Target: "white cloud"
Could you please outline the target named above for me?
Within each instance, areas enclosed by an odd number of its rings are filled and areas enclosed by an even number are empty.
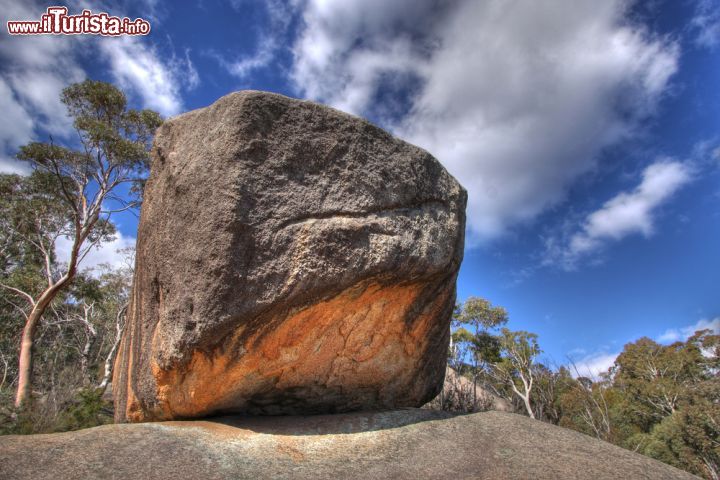
[[[19,146],[33,139],[35,128],[42,128],[52,135],[66,136],[72,133],[72,125],[60,100],[60,93],[63,87],[74,81],[81,81],[84,77],[84,73],[77,63],[72,49],[73,41],[67,37],[35,36],[15,36],[3,35],[0,45],[0,60],[3,64],[0,90],[3,118],[0,122],[0,156],[11,157]],[[0,0],[0,22],[4,26],[7,20],[28,19],[37,19],[45,9],[25,3]]]
[[[307,2],[302,16],[304,27],[293,48],[295,59],[291,78],[305,96],[323,101],[349,113],[361,114],[372,107],[371,103],[384,78],[391,75],[417,74],[430,67],[420,53],[427,48],[428,40],[414,41],[411,37],[413,30],[420,37],[424,28],[428,36],[432,36],[432,24],[427,22],[434,17],[434,1],[401,0],[390,2],[379,0],[355,0],[335,3],[318,0]]]
[[[657,341],[663,343],[672,343],[678,341],[685,341],[697,331],[702,330],[710,330],[716,334],[720,333],[720,317],[716,317],[712,319],[702,319],[692,325],[674,329],[669,329],[657,338]]]
[[[21,162],[15,159],[0,156],[0,174],[7,174],[28,175],[32,172],[29,167],[25,162]]]
[[[43,128],[49,133],[61,137],[71,133],[72,127],[59,97],[61,89],[70,81],[77,81],[83,78],[82,70],[76,64],[69,39],[62,37],[57,39],[46,36],[26,37],[3,36],[0,45],[0,60],[3,66],[0,78],[0,110],[2,114],[0,121],[0,173],[28,174],[30,170],[27,164],[14,159],[17,149],[35,138],[36,129]],[[38,18],[43,9],[22,3],[0,0],[0,24],[4,25],[9,20]]]
[[[165,116],[171,116],[183,112],[182,90],[196,88],[200,81],[199,76],[189,56],[189,50],[185,51],[184,58],[180,58],[173,52],[164,58],[158,48],[145,37],[124,36],[115,38],[92,37],[104,60],[108,63],[114,82],[127,91],[138,96],[143,106],[157,111]],[[83,8],[91,8],[95,11],[112,11],[116,16],[122,13],[115,4],[107,4],[101,1],[89,2],[85,0],[77,0],[83,4]],[[145,0],[147,11],[155,23],[159,23],[158,4],[155,0]],[[171,40],[168,36],[168,42],[172,48]]]
[[[61,103],[60,98],[62,90],[71,83],[82,81],[85,77],[84,71],[77,66],[57,70],[45,69],[26,69],[8,74],[9,78],[14,90],[32,113],[38,126],[53,135],[67,137],[73,133],[72,121],[67,114],[66,106]]]
[[[653,234],[655,211],[692,178],[690,167],[683,163],[675,161],[661,160],[650,165],[643,171],[641,182],[634,190],[620,193],[608,201],[598,210],[587,215],[579,230],[571,234],[567,240],[549,239],[544,265],[556,265],[567,270],[573,270],[582,258],[602,248],[607,242],[619,240],[629,235],[639,233],[647,237]]]
[[[82,270],[95,268],[102,264],[108,264],[114,269],[125,267],[126,255],[119,251],[130,247],[134,247],[136,243],[136,239],[117,232],[113,241],[100,244],[98,247],[91,249],[87,256],[83,260],[79,266]],[[58,261],[65,262],[69,261],[72,244],[71,238],[66,237],[59,237],[55,244],[55,249]]]
[[[293,48],[295,60],[291,75],[300,94],[357,114],[375,113],[389,120],[397,134],[431,151],[469,191],[468,220],[472,238],[494,238],[515,224],[528,221],[563,199],[567,188],[579,175],[593,168],[600,150],[634,133],[639,119],[651,114],[677,67],[678,45],[652,35],[627,19],[625,0],[598,2],[587,0],[559,3],[523,2],[438,2],[434,0],[350,0],[342,2],[307,1],[302,16],[304,26]],[[382,110],[388,96],[377,97],[389,89],[408,99],[395,107],[401,118]]]
[[[130,89],[138,94],[146,107],[156,110],[167,117],[180,113],[182,109],[182,100],[180,92],[181,82],[177,72],[161,61],[155,48],[134,37],[120,37],[122,38],[103,39],[100,43],[100,49],[107,57],[114,78],[124,89]]]
[[[573,376],[580,376],[595,379],[600,378],[600,375],[607,372],[609,368],[613,366],[616,359],[621,352],[610,353],[604,352],[600,352],[598,353],[593,353],[573,362],[576,370],[572,372]]]

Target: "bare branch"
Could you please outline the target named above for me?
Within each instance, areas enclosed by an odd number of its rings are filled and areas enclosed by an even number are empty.
[[[31,295],[17,288],[1,283],[0,282],[0,287],[2,287],[12,291],[26,298],[32,307],[35,307],[36,303]]]
[[[7,360],[5,356],[1,351],[0,353],[0,360],[2,360],[4,366],[3,371],[2,380],[0,380],[0,390],[3,387],[7,378],[8,368],[9,370],[9,365]]]

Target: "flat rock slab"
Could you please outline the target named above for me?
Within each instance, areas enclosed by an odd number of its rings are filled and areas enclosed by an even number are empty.
[[[457,416],[442,412],[416,409],[382,412],[293,417],[225,417],[204,421],[180,421],[156,423],[110,425],[74,432],[46,435],[0,437],[0,478],[27,479],[201,479],[356,479],[360,478],[505,479],[644,479],[653,480],[698,478],[667,465],[579,433],[514,414],[491,412]]]

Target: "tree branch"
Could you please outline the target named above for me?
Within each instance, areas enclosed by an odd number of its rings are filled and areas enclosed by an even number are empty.
[[[35,307],[35,302],[32,296],[29,294],[17,288],[7,285],[3,283],[0,283],[0,287],[2,287],[12,291],[26,298],[32,307]]]

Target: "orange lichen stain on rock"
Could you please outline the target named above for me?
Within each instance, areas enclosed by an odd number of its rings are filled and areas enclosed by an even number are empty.
[[[134,394],[133,390],[128,390],[128,398],[126,410],[126,416],[128,421],[132,423],[140,422],[145,421],[148,419],[145,413],[142,409],[139,402]]]
[[[291,313],[281,322],[271,321],[267,330],[244,336],[239,332],[210,354],[197,350],[184,368],[172,370],[152,369],[158,386],[157,397],[160,411],[152,415],[155,419],[193,417],[220,412],[245,411],[256,398],[283,397],[282,393],[304,388],[303,401],[307,403],[307,389],[316,392],[316,403],[322,404],[324,394],[329,392],[352,399],[354,395],[375,395],[381,403],[392,404],[398,390],[413,391],[413,376],[428,344],[428,333],[438,320],[439,312],[452,292],[447,288],[410,322],[405,318],[424,288],[422,284],[383,286],[371,283],[358,296],[357,287],[349,289],[332,298]],[[229,354],[240,350],[246,352],[239,357]],[[240,341],[243,349],[234,348]],[[409,404],[420,400],[410,398]]]
[[[129,321],[118,351],[114,364],[113,388],[118,388],[120,384],[118,381],[118,372],[124,372],[125,376],[125,419],[130,422],[139,422],[156,419],[154,415],[150,414],[144,410],[134,390],[132,381],[135,359],[132,341],[126,341],[126,338],[135,339],[139,339],[140,335],[136,330],[136,323]],[[141,293],[134,292],[133,300],[130,304],[127,314],[127,318],[131,318],[142,317],[145,313],[142,307],[144,305]],[[126,362],[124,367],[121,362]],[[139,312],[135,311],[139,308]],[[114,387],[116,383],[118,387]]]
[[[145,414],[134,391],[132,381],[132,373],[134,362],[133,347],[129,347],[126,351],[122,350],[117,356],[116,363],[114,367],[116,372],[120,371],[118,364],[123,356],[127,356],[126,379],[126,393],[125,414],[128,421],[133,422],[139,422],[145,420]],[[128,328],[132,329],[134,327],[131,323]],[[132,335],[133,331],[126,334]]]

